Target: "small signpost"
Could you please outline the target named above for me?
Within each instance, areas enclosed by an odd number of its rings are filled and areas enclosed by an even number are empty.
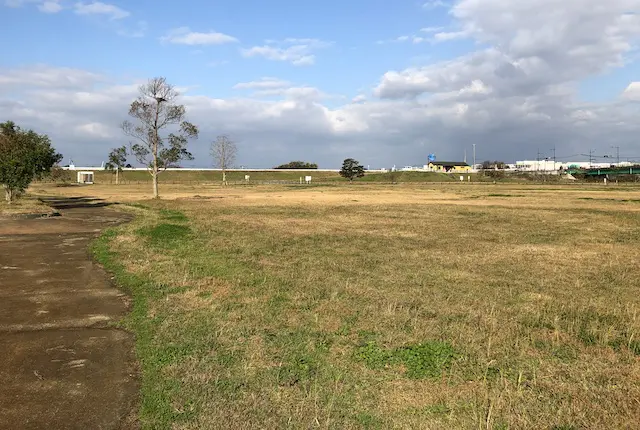
[[[248,182],[249,182],[250,178],[250,175],[245,175],[245,181]]]
[[[306,184],[310,184],[312,179],[312,177],[310,176],[305,176],[305,180]]]

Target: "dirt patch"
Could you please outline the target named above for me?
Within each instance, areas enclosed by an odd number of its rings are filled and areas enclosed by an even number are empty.
[[[104,228],[125,221],[126,215],[91,203],[91,199],[78,200],[51,200],[50,204],[62,212],[62,217],[29,219],[5,219],[0,225],[0,349],[4,352],[0,357],[0,421],[0,428],[38,429],[44,428],[87,429],[128,429],[137,427],[135,420],[138,391],[133,338],[129,333],[113,328],[113,324],[127,313],[127,298],[111,285],[109,277],[102,268],[93,262],[87,249],[89,243]]]

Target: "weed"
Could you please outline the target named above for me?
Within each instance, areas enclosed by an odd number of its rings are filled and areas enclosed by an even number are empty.
[[[415,379],[434,378],[440,377],[443,371],[449,368],[453,360],[457,355],[452,346],[448,342],[433,341],[429,341],[418,344],[401,347],[391,350],[385,350],[378,346],[376,342],[369,342],[357,350],[356,357],[364,362],[369,368],[378,369],[393,365],[402,365],[405,369],[404,373],[406,377]]]
[[[312,357],[302,355],[292,357],[290,360],[277,368],[277,380],[279,385],[291,386],[300,383],[309,383],[312,377],[314,377],[317,372],[318,365]]]
[[[423,408],[423,411],[428,414],[437,415],[446,415],[450,413],[451,413],[451,408],[444,403],[437,403],[435,404],[429,405]]]
[[[372,369],[381,369],[390,364],[392,355],[391,353],[381,348],[375,341],[372,341],[361,347],[356,351],[356,357],[360,360],[364,362],[366,366]]]
[[[356,419],[357,423],[365,429],[378,429],[382,428],[383,424],[382,420],[375,416],[369,413],[360,413],[356,415]]]

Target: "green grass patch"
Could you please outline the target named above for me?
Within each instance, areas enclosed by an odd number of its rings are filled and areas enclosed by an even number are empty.
[[[164,220],[171,221],[176,221],[180,222],[180,221],[184,222],[189,221],[187,217],[182,211],[169,209],[162,209],[159,211],[161,216]]]
[[[188,239],[192,232],[190,227],[185,225],[175,224],[163,223],[156,225],[142,228],[137,231],[138,234],[146,239],[152,245],[157,247],[172,248],[179,246],[180,242]]]
[[[356,350],[356,357],[365,363],[369,368],[376,369],[380,369],[390,366],[403,366],[405,376],[413,379],[436,378],[440,377],[444,371],[450,367],[453,361],[458,355],[452,346],[448,342],[434,341],[429,341],[417,344],[405,346],[388,350],[381,347],[375,342],[369,342]]]
[[[118,259],[117,254],[110,250],[110,243],[117,235],[116,230],[106,230],[92,245],[92,252],[97,261],[101,264],[113,275],[115,282],[123,288],[132,298],[132,308],[130,313],[122,322],[123,327],[134,333],[136,340],[136,356],[141,366],[141,393],[140,416],[142,427],[148,429],[171,429],[172,423],[181,421],[185,416],[185,411],[176,411],[172,399],[175,393],[181,390],[182,386],[181,382],[175,378],[167,377],[162,371],[165,363],[170,362],[177,352],[173,348],[163,346],[159,347],[155,342],[159,320],[149,317],[149,304],[157,290],[156,286],[148,280],[126,271]],[[190,408],[188,415],[196,411]]]

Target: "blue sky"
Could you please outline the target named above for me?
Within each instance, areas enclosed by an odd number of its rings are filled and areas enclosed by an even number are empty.
[[[441,158],[458,158],[476,142],[483,157],[509,160],[534,158],[540,142],[554,142],[561,153],[571,154],[618,144],[630,155],[640,155],[633,137],[638,131],[633,121],[640,97],[640,69],[637,62],[640,0],[611,0],[605,8],[596,0],[501,0],[415,1],[365,0],[316,2],[239,0],[164,2],[145,0],[116,1],[0,0],[0,39],[6,42],[0,68],[0,120],[11,119],[52,135],[63,152],[92,164],[103,159],[108,149],[125,141],[117,126],[126,117],[127,105],[135,96],[135,86],[152,76],[164,76],[182,90],[190,118],[202,128],[201,138],[193,147],[196,165],[208,165],[207,142],[223,132],[239,140],[241,164],[262,167],[300,157],[333,168],[349,155],[376,166],[423,164],[427,154],[434,151]]]
[[[105,15],[79,16],[70,10],[54,14],[36,13],[37,3],[2,10],[8,18],[8,25],[0,30],[3,39],[29,34],[17,44],[9,47],[9,65],[27,65],[35,62],[100,71],[123,76],[153,76],[160,74],[175,82],[199,86],[203,94],[226,97],[235,93],[230,88],[239,81],[250,81],[265,76],[275,76],[302,84],[317,86],[329,92],[356,96],[360,87],[370,88],[387,71],[454,57],[461,48],[403,43],[376,44],[377,41],[389,41],[408,33],[420,34],[420,28],[445,26],[450,20],[444,7],[423,9],[419,2],[392,2],[388,0],[343,2],[334,0],[310,4],[288,0],[269,1],[267,8],[264,1],[208,1],[168,2],[159,8],[157,2],[136,0],[110,3],[131,14],[123,19],[105,19]],[[292,67],[291,63],[270,61],[259,58],[243,58],[239,49],[264,45],[266,40],[284,40],[288,38],[317,39],[331,45],[316,50],[314,67]],[[219,32],[236,38],[239,42],[211,45],[176,45],[159,41],[170,29],[189,27],[192,32]],[[117,36],[119,31],[136,33],[140,21],[144,21],[145,37],[136,38]],[[335,70],[349,70],[336,79]]]

